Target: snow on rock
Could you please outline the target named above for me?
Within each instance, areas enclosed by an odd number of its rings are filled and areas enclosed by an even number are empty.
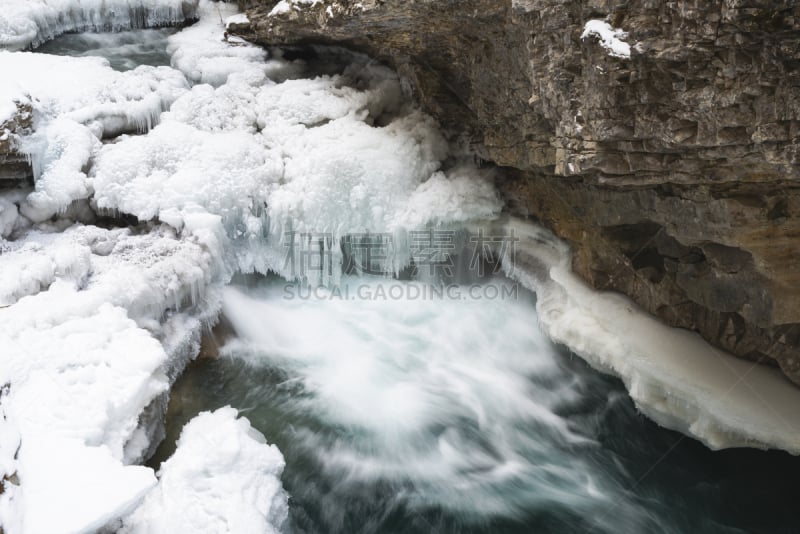
[[[242,13],[240,13],[230,16],[225,19],[225,24],[226,28],[233,24],[249,24],[249,20],[246,14]]]
[[[322,2],[322,0],[280,0],[273,8],[267,16],[273,16],[285,14],[291,12],[292,9],[299,10],[308,7],[312,7]]]
[[[117,31],[128,29],[159,26],[176,25],[196,16],[197,0],[5,0],[0,11],[0,48],[18,50],[37,46],[63,33],[79,31]]]
[[[72,225],[63,231],[45,226],[30,229],[11,241],[0,241],[0,347],[4,348],[0,365],[0,384],[7,384],[1,399],[0,435],[17,437],[13,440],[0,440],[0,464],[4,476],[14,475],[17,482],[7,482],[0,498],[0,522],[9,533],[91,532],[135,508],[156,479],[150,469],[128,465],[142,460],[150,443],[142,434],[155,428],[144,414],[163,398],[178,369],[197,352],[202,322],[211,320],[219,308],[219,294],[213,288],[217,275],[213,239],[180,237],[166,225],[134,232],[127,229],[107,230],[92,226]]]
[[[739,359],[711,346],[694,333],[664,325],[622,295],[598,292],[588,287],[571,271],[571,254],[567,245],[542,228],[530,223],[513,219],[497,227],[501,235],[510,235],[511,229],[521,241],[512,255],[511,250],[503,263],[509,275],[536,292],[538,313],[541,326],[554,341],[565,344],[597,369],[621,377],[639,410],[659,424],[698,439],[712,449],[739,447],[777,448],[800,455],[800,391],[776,369]]]
[[[585,24],[581,39],[585,39],[590,36],[594,36],[598,38],[601,46],[607,50],[610,56],[622,58],[630,58],[630,45],[623,40],[627,38],[627,33],[620,29],[614,28],[608,23],[602,20],[590,20]]]
[[[237,411],[229,406],[212,412],[203,412],[190,421],[183,429],[174,455],[162,464],[158,474],[159,482],[155,489],[148,494],[144,502],[125,522],[121,532],[128,534],[158,534],[167,532],[177,534],[223,533],[238,534],[267,534],[281,532],[288,515],[288,498],[282,487],[280,479],[285,463],[282,455],[276,446],[267,444],[266,439],[244,418],[237,418]]]
[[[13,79],[6,79],[0,86],[0,129],[6,123],[12,120],[18,112],[18,108],[19,104],[25,104],[30,102],[26,94]],[[2,130],[0,130],[0,140],[2,140]]]

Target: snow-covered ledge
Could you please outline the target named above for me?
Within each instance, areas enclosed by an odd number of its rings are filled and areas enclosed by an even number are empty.
[[[800,389],[791,383],[776,369],[737,358],[713,347],[692,332],[666,326],[642,310],[627,298],[615,293],[599,292],[590,288],[571,272],[571,254],[567,245],[539,226],[516,219],[510,219],[497,223],[505,236],[512,231],[520,239],[511,260],[505,263],[509,275],[537,293],[537,306],[542,329],[555,341],[564,344],[600,371],[617,376],[622,379],[639,410],[659,424],[698,439],[712,449],[747,447],[781,449],[796,455],[800,452]]]

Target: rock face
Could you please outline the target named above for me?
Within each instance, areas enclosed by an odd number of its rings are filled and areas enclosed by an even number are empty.
[[[16,150],[15,143],[17,136],[29,131],[32,127],[33,117],[32,110],[29,104],[17,104],[17,113],[6,121],[0,123],[0,189],[8,187],[15,187],[30,180],[32,176],[32,171],[27,159]]]
[[[597,288],[621,291],[670,324],[695,330],[711,342],[744,358],[778,364],[793,381],[800,383],[800,63],[800,6],[791,0],[710,0],[706,2],[634,0],[319,0],[314,4],[247,0],[249,24],[233,26],[232,32],[264,45],[338,44],[360,50],[393,65],[409,82],[420,103],[454,134],[463,134],[478,155],[502,168],[497,185],[507,199],[508,212],[541,220],[575,247],[574,270]],[[631,55],[611,54],[598,34],[584,31],[586,22],[601,19],[625,32]]]

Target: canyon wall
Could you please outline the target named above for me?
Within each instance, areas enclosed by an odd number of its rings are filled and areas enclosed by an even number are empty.
[[[510,213],[540,220],[575,248],[573,269],[597,289],[622,291],[669,324],[697,331],[710,342],[744,358],[779,365],[793,381],[800,383],[800,28],[800,6],[790,0],[711,0],[706,2],[634,0],[328,0],[283,2],[246,0],[249,23],[232,25],[231,32],[263,45],[335,44],[362,51],[395,67],[406,80],[418,101],[451,133],[461,136],[483,160],[499,167],[497,183]],[[611,52],[607,34],[584,31],[587,21],[602,20],[628,34],[614,34],[630,47],[630,54]]]

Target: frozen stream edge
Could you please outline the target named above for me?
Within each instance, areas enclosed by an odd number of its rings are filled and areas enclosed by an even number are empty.
[[[599,371],[620,377],[639,410],[658,424],[698,439],[713,450],[738,447],[784,450],[794,455],[800,454],[800,389],[783,376],[778,369],[740,359],[713,347],[695,333],[667,326],[645,312],[629,299],[619,294],[598,292],[590,288],[572,272],[569,247],[538,225],[515,219],[508,219],[497,224],[503,236],[512,231],[521,240],[513,261],[506,261],[507,274],[536,293],[540,324],[550,338],[567,346]]]

